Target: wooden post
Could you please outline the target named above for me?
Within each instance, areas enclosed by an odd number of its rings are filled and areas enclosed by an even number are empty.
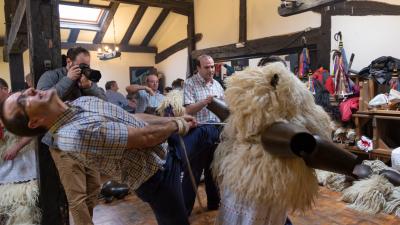
[[[326,69],[330,70],[330,63],[331,41],[331,14],[329,10],[326,10],[322,9],[321,12],[321,26],[319,31],[320,33],[320,37],[318,41],[317,42],[317,55],[318,61],[317,66],[322,66]]]
[[[47,70],[61,67],[61,46],[60,39],[59,16],[58,8],[59,0],[26,0],[26,13],[28,36],[28,42],[30,57],[30,64],[31,74],[33,76],[35,87],[41,75]],[[57,170],[48,149],[44,144],[39,144],[37,148],[37,156],[39,173],[39,182],[40,192],[39,201],[42,212],[42,225],[59,225],[68,224],[68,206],[64,192],[58,176]],[[41,137],[37,142],[40,143]]]
[[[188,16],[187,34],[188,38],[188,65],[189,69],[188,72],[187,77],[189,77],[194,73],[195,67],[194,62],[192,56],[192,52],[196,49],[195,32],[195,24],[194,11],[194,7],[193,9]]]
[[[13,92],[23,90],[25,86],[24,77],[24,70],[23,57],[22,53],[19,53],[15,54],[9,54],[9,66],[10,72],[11,88]]]
[[[247,40],[247,0],[240,0],[239,15],[239,42],[246,42]]]

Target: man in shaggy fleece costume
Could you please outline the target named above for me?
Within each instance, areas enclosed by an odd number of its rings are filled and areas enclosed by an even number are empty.
[[[314,170],[306,165],[305,161],[299,157],[277,157],[266,151],[261,142],[261,135],[263,131],[276,122],[286,122],[306,128],[311,133],[329,141],[331,132],[330,125],[330,118],[322,108],[314,103],[314,99],[303,83],[282,64],[278,62],[262,67],[247,69],[227,79],[226,86],[225,98],[230,110],[230,114],[222,135],[222,140],[215,153],[213,164],[213,171],[219,183],[221,190],[221,205],[217,219],[217,224],[242,225],[259,225],[264,224],[283,225],[287,217],[287,212],[298,210],[303,211],[310,208],[317,194],[318,184]]]

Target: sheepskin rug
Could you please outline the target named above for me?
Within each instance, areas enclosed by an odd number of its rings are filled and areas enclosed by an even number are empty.
[[[289,122],[306,128],[311,132],[329,140],[331,131],[330,118],[322,108],[314,103],[314,98],[303,83],[281,63],[273,63],[263,67],[249,68],[227,79],[226,84],[225,99],[231,112],[221,136],[221,141],[215,153],[212,166],[214,175],[218,182],[222,192],[228,190],[233,193],[237,202],[247,203],[253,205],[272,205],[290,211],[309,209],[317,195],[318,185],[314,169],[307,167],[302,158],[278,158],[268,153],[262,146],[260,137],[262,131],[275,122]]]
[[[400,187],[395,187],[383,176],[379,175],[380,171],[385,170],[394,170],[387,166],[380,160],[366,160],[362,163],[369,166],[372,168],[373,172],[369,178],[352,182],[346,181],[343,175],[335,173],[317,170],[317,173],[320,183],[332,190],[342,192],[341,200],[349,204],[348,207],[361,212],[373,214],[379,213],[381,212],[389,214],[394,214],[400,218]]]

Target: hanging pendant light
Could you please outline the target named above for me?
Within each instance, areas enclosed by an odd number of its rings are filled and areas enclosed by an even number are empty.
[[[108,60],[120,57],[121,55],[120,49],[119,48],[116,43],[115,26],[114,17],[113,19],[113,26],[114,44],[114,49],[113,49],[108,46],[107,45],[102,48],[98,48],[97,53],[97,57],[101,60]]]

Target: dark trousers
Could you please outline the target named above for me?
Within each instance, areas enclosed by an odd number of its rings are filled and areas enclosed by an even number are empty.
[[[149,203],[155,215],[159,225],[184,225],[189,224],[185,203],[185,196],[193,192],[193,188],[183,190],[180,178],[182,170],[182,161],[184,156],[180,144],[178,135],[173,135],[168,139],[169,146],[169,150],[165,164],[162,170],[160,170],[148,180],[141,185],[136,191],[138,197],[144,201]],[[194,161],[201,161],[203,156],[203,152],[210,148],[214,144],[218,137],[216,136],[210,135],[210,131],[215,129],[215,127],[201,126],[193,130],[183,138],[188,152],[188,157]],[[197,168],[194,173],[198,173]]]
[[[207,197],[207,205],[209,209],[217,209],[219,205],[220,200],[219,191],[213,179],[210,166],[213,159],[214,152],[217,146],[216,142],[218,141],[219,137],[219,129],[212,125],[205,125],[200,127],[204,130],[204,136],[199,139],[185,138],[185,146],[200,146],[196,148],[190,148],[186,147],[189,156],[189,160],[197,188],[199,184],[202,173],[204,172],[204,178]],[[190,215],[193,208],[196,196],[186,162],[187,161],[183,160],[183,168],[184,174],[182,182],[182,187],[184,195],[185,205],[187,211],[187,215]],[[178,149],[182,150],[178,145]]]

